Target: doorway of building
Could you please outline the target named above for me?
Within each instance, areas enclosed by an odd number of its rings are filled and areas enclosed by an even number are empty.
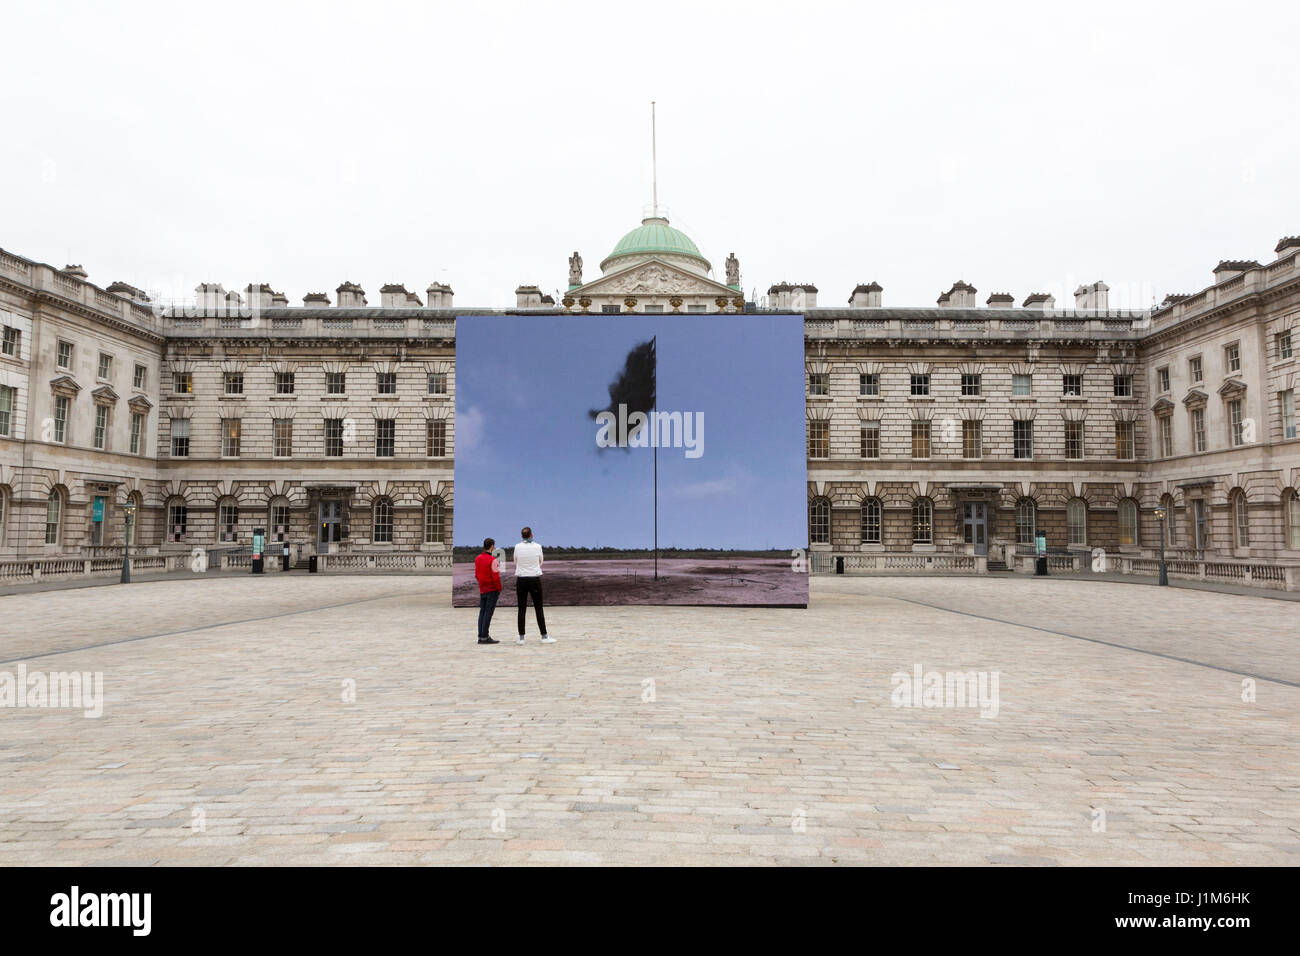
[[[328,551],[329,544],[342,540],[342,501],[325,499],[320,501],[319,508],[318,535],[318,545],[320,551]]]
[[[987,557],[988,552],[987,529],[987,505],[983,502],[966,502],[963,507],[963,534],[965,543],[974,545],[974,554]]]

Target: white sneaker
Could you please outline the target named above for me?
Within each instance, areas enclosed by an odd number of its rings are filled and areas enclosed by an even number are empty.
[[[543,637],[540,642],[544,644],[550,644],[557,643],[556,639],[548,635]]]
[[[518,638],[517,644],[522,645],[525,643],[525,637],[521,635]]]

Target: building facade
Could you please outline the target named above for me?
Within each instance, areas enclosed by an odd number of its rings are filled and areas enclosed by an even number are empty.
[[[682,313],[797,312],[805,317],[809,545],[819,570],[832,559],[895,555],[920,563],[944,555],[977,555],[996,567],[1031,548],[1039,530],[1057,553],[1151,554],[1163,540],[1170,555],[1192,559],[1300,565],[1300,448],[1296,419],[1300,326],[1300,237],[1282,239],[1271,262],[1227,261],[1214,270],[1213,284],[1195,295],[1170,295],[1153,313],[1111,310],[1103,282],[1080,288],[1070,309],[1043,295],[986,297],[962,280],[925,308],[886,308],[879,283],[858,285],[843,308],[819,307],[814,284],[775,283],[761,303],[744,301],[736,256],[727,257],[721,282],[697,247],[656,208],[602,260],[600,276],[584,280],[582,257],[574,252],[561,302],[521,284],[513,312]],[[77,265],[59,269],[0,250],[0,562],[119,555],[129,530],[138,555],[249,548],[255,527],[305,555],[384,555],[390,566],[440,566],[449,561],[454,511],[455,316],[493,311],[452,308],[452,289],[435,282],[422,299],[399,284],[384,285],[377,307],[354,282],[305,296],[300,307],[263,283],[237,293],[204,283],[191,307],[159,308],[144,291],[122,282],[97,287]]]

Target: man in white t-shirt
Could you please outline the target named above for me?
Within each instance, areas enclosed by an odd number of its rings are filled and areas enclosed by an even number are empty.
[[[528,599],[532,598],[542,643],[557,643],[553,637],[548,636],[545,620],[541,581],[543,557],[543,548],[533,540],[531,527],[524,527],[521,531],[522,540],[514,547],[513,561],[515,572],[518,613],[518,643],[523,644],[525,640],[525,624]]]

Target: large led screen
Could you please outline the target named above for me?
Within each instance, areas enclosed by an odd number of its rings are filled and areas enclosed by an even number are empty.
[[[803,321],[796,315],[580,315],[553,316],[468,316],[457,319],[456,342],[454,563],[453,604],[476,607],[479,597],[473,562],[490,536],[497,544],[504,607],[516,603],[513,552],[526,525],[543,549],[542,586],[546,605],[690,605],[807,606],[807,577],[801,555],[807,539]]]

